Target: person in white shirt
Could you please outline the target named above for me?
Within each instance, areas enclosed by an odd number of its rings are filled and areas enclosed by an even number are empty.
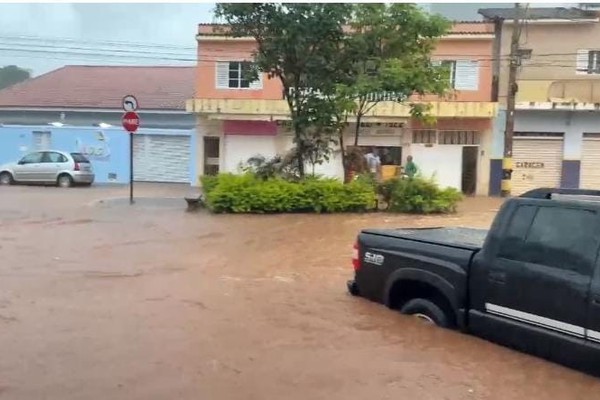
[[[364,155],[367,165],[369,172],[373,174],[377,177],[378,177],[381,165],[381,160],[377,150],[375,147],[371,147],[370,151]]]

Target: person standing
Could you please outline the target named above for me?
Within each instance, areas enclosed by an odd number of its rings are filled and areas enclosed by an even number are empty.
[[[413,156],[408,156],[407,159],[407,163],[405,169],[405,173],[409,178],[410,179],[414,178],[418,171],[418,169],[416,165],[413,160]]]
[[[375,147],[371,147],[370,151],[364,156],[366,161],[369,172],[375,177],[379,180],[379,174],[381,167],[381,161],[376,148]]]

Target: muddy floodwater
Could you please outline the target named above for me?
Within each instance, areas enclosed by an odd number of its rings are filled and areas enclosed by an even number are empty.
[[[0,399],[113,400],[164,400],[395,399],[444,400],[475,399],[599,400],[600,380],[463,334],[432,328],[380,306],[346,294],[345,281],[351,277],[351,245],[360,227],[404,227],[452,225],[488,227],[500,203],[497,199],[468,199],[458,215],[447,217],[392,216],[383,214],[349,215],[214,216],[203,213],[184,213],[186,187],[145,185],[135,189],[140,197],[176,197],[171,200],[142,200],[133,206],[113,198],[127,197],[127,188],[60,189],[0,186]]]

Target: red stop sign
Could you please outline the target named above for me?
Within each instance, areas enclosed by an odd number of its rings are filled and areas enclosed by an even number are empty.
[[[139,115],[135,112],[127,112],[123,115],[122,120],[122,124],[125,130],[130,133],[135,133],[139,127],[140,123]]]

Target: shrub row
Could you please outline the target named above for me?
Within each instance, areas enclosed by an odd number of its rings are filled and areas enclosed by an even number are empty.
[[[388,210],[394,212],[426,214],[437,213],[455,213],[457,206],[464,196],[460,192],[453,188],[440,188],[434,181],[421,178],[415,178],[413,179],[394,179],[379,185],[378,191],[386,201],[388,205]]]
[[[215,176],[203,176],[201,180],[206,200],[206,206],[212,211],[218,213],[291,213],[312,212],[321,213],[344,212],[363,212],[373,210],[376,206],[377,196],[386,203],[389,211],[393,212],[427,214],[434,213],[454,213],[463,195],[453,188],[441,189],[434,181],[421,178],[407,179],[392,179],[379,184],[367,176],[360,176],[353,182],[345,184],[337,180],[311,177],[299,182],[293,182],[278,178],[262,179],[250,173],[240,175],[222,174]]]
[[[215,177],[201,177],[202,184],[205,194],[207,207],[212,211],[218,213],[275,213],[314,212],[319,213],[342,212],[362,212],[374,209],[376,202],[376,195],[371,186],[361,182],[354,182],[346,185],[334,179],[327,179],[309,178],[299,182],[292,182],[277,178],[262,180],[251,174],[236,175],[230,174],[221,174]]]

